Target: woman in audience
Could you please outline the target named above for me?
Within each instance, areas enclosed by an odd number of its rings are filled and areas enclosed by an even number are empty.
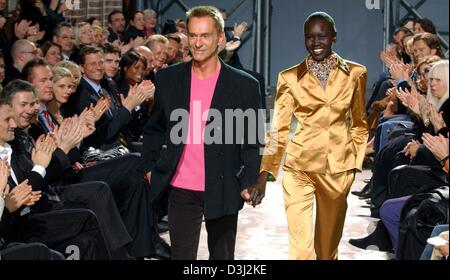
[[[150,9],[147,9],[143,11],[145,24],[145,29],[146,37],[150,37],[151,36],[159,33],[157,30],[158,21],[156,12],[154,10]]]
[[[76,25],[74,30],[75,40],[75,44],[80,50],[83,46],[88,45],[92,45],[94,42],[94,35],[92,27],[89,23],[85,22],[81,22]]]
[[[62,60],[62,50],[60,46],[50,41],[46,41],[40,48],[41,49],[43,54],[43,58],[47,61],[47,63],[53,66]]]
[[[127,44],[132,40],[133,40],[138,37],[140,37],[144,39],[146,38],[145,27],[145,23],[144,16],[143,12],[139,11],[136,11],[131,15],[129,25],[124,35],[124,43]]]
[[[107,42],[108,35],[108,31],[104,30],[101,26],[96,25],[92,25],[93,34],[94,40],[93,45],[100,47],[105,43]]]
[[[125,96],[129,92],[130,88],[142,82],[145,76],[145,72],[147,67],[147,62],[145,58],[135,51],[131,50],[122,56],[120,63],[120,72],[119,79],[117,83],[119,93],[123,94]],[[150,113],[152,106],[153,98],[150,101],[146,102],[135,108],[132,113],[132,117],[133,119],[122,131],[127,141],[132,142],[138,141],[143,133],[143,129]]]
[[[438,61],[442,59],[441,58],[435,55],[431,55],[433,56],[427,56],[419,60],[419,61],[416,66],[416,70],[418,74],[419,77],[417,81],[418,90],[422,93],[426,93],[427,92],[428,84],[428,77],[429,71],[433,63]]]
[[[81,72],[78,65],[71,61],[60,61],[53,67],[62,67],[67,69],[71,72],[72,76],[72,88],[71,86],[72,92],[70,93],[75,93],[79,83],[81,79]]]
[[[145,71],[147,66],[147,62],[145,58],[135,51],[131,50],[123,55],[120,61],[119,67],[120,71],[119,78],[117,82],[118,88],[120,93],[124,94],[126,96],[131,86],[141,83],[144,78]]]

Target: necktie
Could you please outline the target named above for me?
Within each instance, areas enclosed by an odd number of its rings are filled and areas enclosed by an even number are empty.
[[[98,92],[99,97],[102,98],[106,98],[107,96],[102,88],[100,88]],[[109,108],[107,112],[104,112],[109,116],[107,117],[111,118],[113,117],[113,113],[112,112],[111,107]],[[112,104],[111,104],[111,106],[115,106]],[[113,102],[111,99],[110,102]]]
[[[19,136],[19,139],[22,144],[23,148],[25,148],[26,152],[30,154],[31,156],[31,152],[35,145],[35,141],[26,133],[22,131],[21,131],[18,136]]]
[[[100,88],[98,92],[99,97],[103,97],[101,98],[105,97],[106,97],[106,96],[102,88]]]
[[[50,117],[49,113],[46,109],[44,112],[44,116],[46,120],[48,125],[51,129],[52,132],[55,128],[55,125]]]

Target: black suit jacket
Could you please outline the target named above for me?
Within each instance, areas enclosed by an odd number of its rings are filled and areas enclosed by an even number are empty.
[[[174,144],[170,139],[170,133],[174,126],[180,125],[178,121],[171,121],[170,116],[174,109],[184,109],[189,111],[190,99],[191,71],[192,62],[170,66],[157,72],[155,84],[156,88],[154,107],[149,120],[144,130],[143,157],[146,171],[152,170],[152,191],[156,194],[168,186],[182,154],[184,144]],[[259,173],[261,145],[258,141],[258,135],[252,135],[258,143],[250,143],[247,135],[242,139],[243,143],[227,144],[205,144],[204,148],[205,166],[205,195],[204,216],[209,219],[216,218],[226,215],[236,214],[243,206],[243,200],[239,194],[242,190],[255,182]],[[243,72],[221,62],[221,68],[210,108],[219,110],[222,115],[222,120],[212,120],[210,117],[207,123],[215,126],[214,133],[226,132],[221,136],[223,141],[225,133],[231,133],[226,129],[232,129],[235,136],[237,129],[225,126],[225,109],[251,109],[256,111],[260,108],[259,85],[255,79]],[[263,123],[262,119],[259,119],[260,128]]]
[[[112,116],[106,113],[96,122],[96,131],[91,135],[82,141],[83,146],[90,146],[104,150],[107,150],[120,144],[119,135],[121,129],[131,121],[131,114],[125,107],[121,106],[111,94],[111,109],[113,113]],[[95,91],[84,78],[82,78],[75,94],[72,95],[67,103],[63,105],[63,113],[67,116],[71,116],[75,114],[80,114],[84,109],[92,104],[95,106],[99,98]],[[108,92],[108,88],[103,90]]]

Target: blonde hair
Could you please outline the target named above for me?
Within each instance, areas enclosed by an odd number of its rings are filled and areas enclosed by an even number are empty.
[[[63,78],[70,78],[72,81],[73,77],[70,71],[70,70],[64,67],[53,67],[52,70],[53,78],[53,82],[55,82]]]
[[[423,64],[431,64],[443,59],[438,56],[434,55],[429,55],[431,56],[426,56],[420,59],[419,60],[416,66],[416,72],[420,74],[419,72],[420,68]]]
[[[58,67],[62,67],[67,69],[70,71],[74,71],[78,74],[76,75],[81,78],[81,72],[78,65],[71,61],[60,61],[54,65],[54,68]],[[74,78],[73,75],[72,78]]]
[[[433,106],[437,111],[439,111],[444,102],[449,98],[449,60],[440,60],[442,61],[435,62],[432,66],[429,72],[428,85],[427,95],[427,99]],[[444,94],[441,98],[436,97],[431,94],[430,83],[433,78],[435,79],[439,79],[445,82],[446,90]]]
[[[153,47],[155,43],[160,43],[166,45],[170,44],[169,43],[169,41],[165,36],[158,34],[154,34],[156,35],[151,35],[144,43],[143,45],[147,47],[151,50],[153,50]]]
[[[189,26],[189,20],[194,17],[210,17],[215,21],[216,25],[216,29],[217,29],[219,33],[224,31],[224,28],[225,24],[222,16],[220,12],[216,7],[210,6],[198,6],[191,9],[186,13],[187,17],[186,21],[186,25]]]
[[[81,46],[80,45],[80,42],[81,30],[86,26],[90,28],[92,32],[93,36],[94,35],[94,31],[92,27],[92,25],[87,22],[80,22],[76,24],[74,30],[74,35],[75,39],[74,42],[77,47]]]

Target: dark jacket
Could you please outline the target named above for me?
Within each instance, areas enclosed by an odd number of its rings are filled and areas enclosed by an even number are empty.
[[[190,101],[191,71],[192,62],[173,65],[157,72],[155,84],[156,88],[154,106],[148,122],[144,129],[143,156],[145,170],[152,170],[152,191],[157,194],[168,186],[183,152],[184,144],[174,144],[170,139],[171,130],[180,126],[180,120],[170,121],[171,112],[177,109],[184,109],[189,111]],[[256,143],[250,143],[248,135],[242,138],[243,143],[224,144],[215,143],[204,145],[205,169],[205,199],[204,212],[205,218],[210,219],[235,214],[243,207],[243,200],[240,195],[241,191],[255,182],[259,173],[260,159],[260,145],[257,135],[251,135],[250,139],[256,137]],[[227,132],[236,135],[236,126],[229,127],[225,126],[225,109],[247,109],[256,110],[260,108],[259,85],[255,79],[241,71],[227,65],[222,62],[222,66],[211,103],[211,109],[217,109],[221,114],[223,120],[214,120],[209,115],[207,125],[215,125],[213,133],[222,133],[221,138],[223,143]],[[248,128],[249,123],[245,122],[244,127]],[[259,119],[259,127],[264,122]],[[179,79],[174,83],[174,78]]]
[[[121,129],[131,120],[131,115],[129,111],[118,103],[115,97],[111,96],[111,105],[110,109],[112,113],[106,112],[96,123],[96,131],[90,136],[83,140],[83,146],[89,146],[105,150],[113,148],[120,144],[119,134]],[[82,78],[75,94],[72,95],[67,103],[62,106],[64,116],[68,117],[77,114],[79,115],[83,110],[92,104],[95,106],[99,98],[97,93],[95,91],[84,78]],[[105,93],[109,95],[109,90],[102,88]]]

